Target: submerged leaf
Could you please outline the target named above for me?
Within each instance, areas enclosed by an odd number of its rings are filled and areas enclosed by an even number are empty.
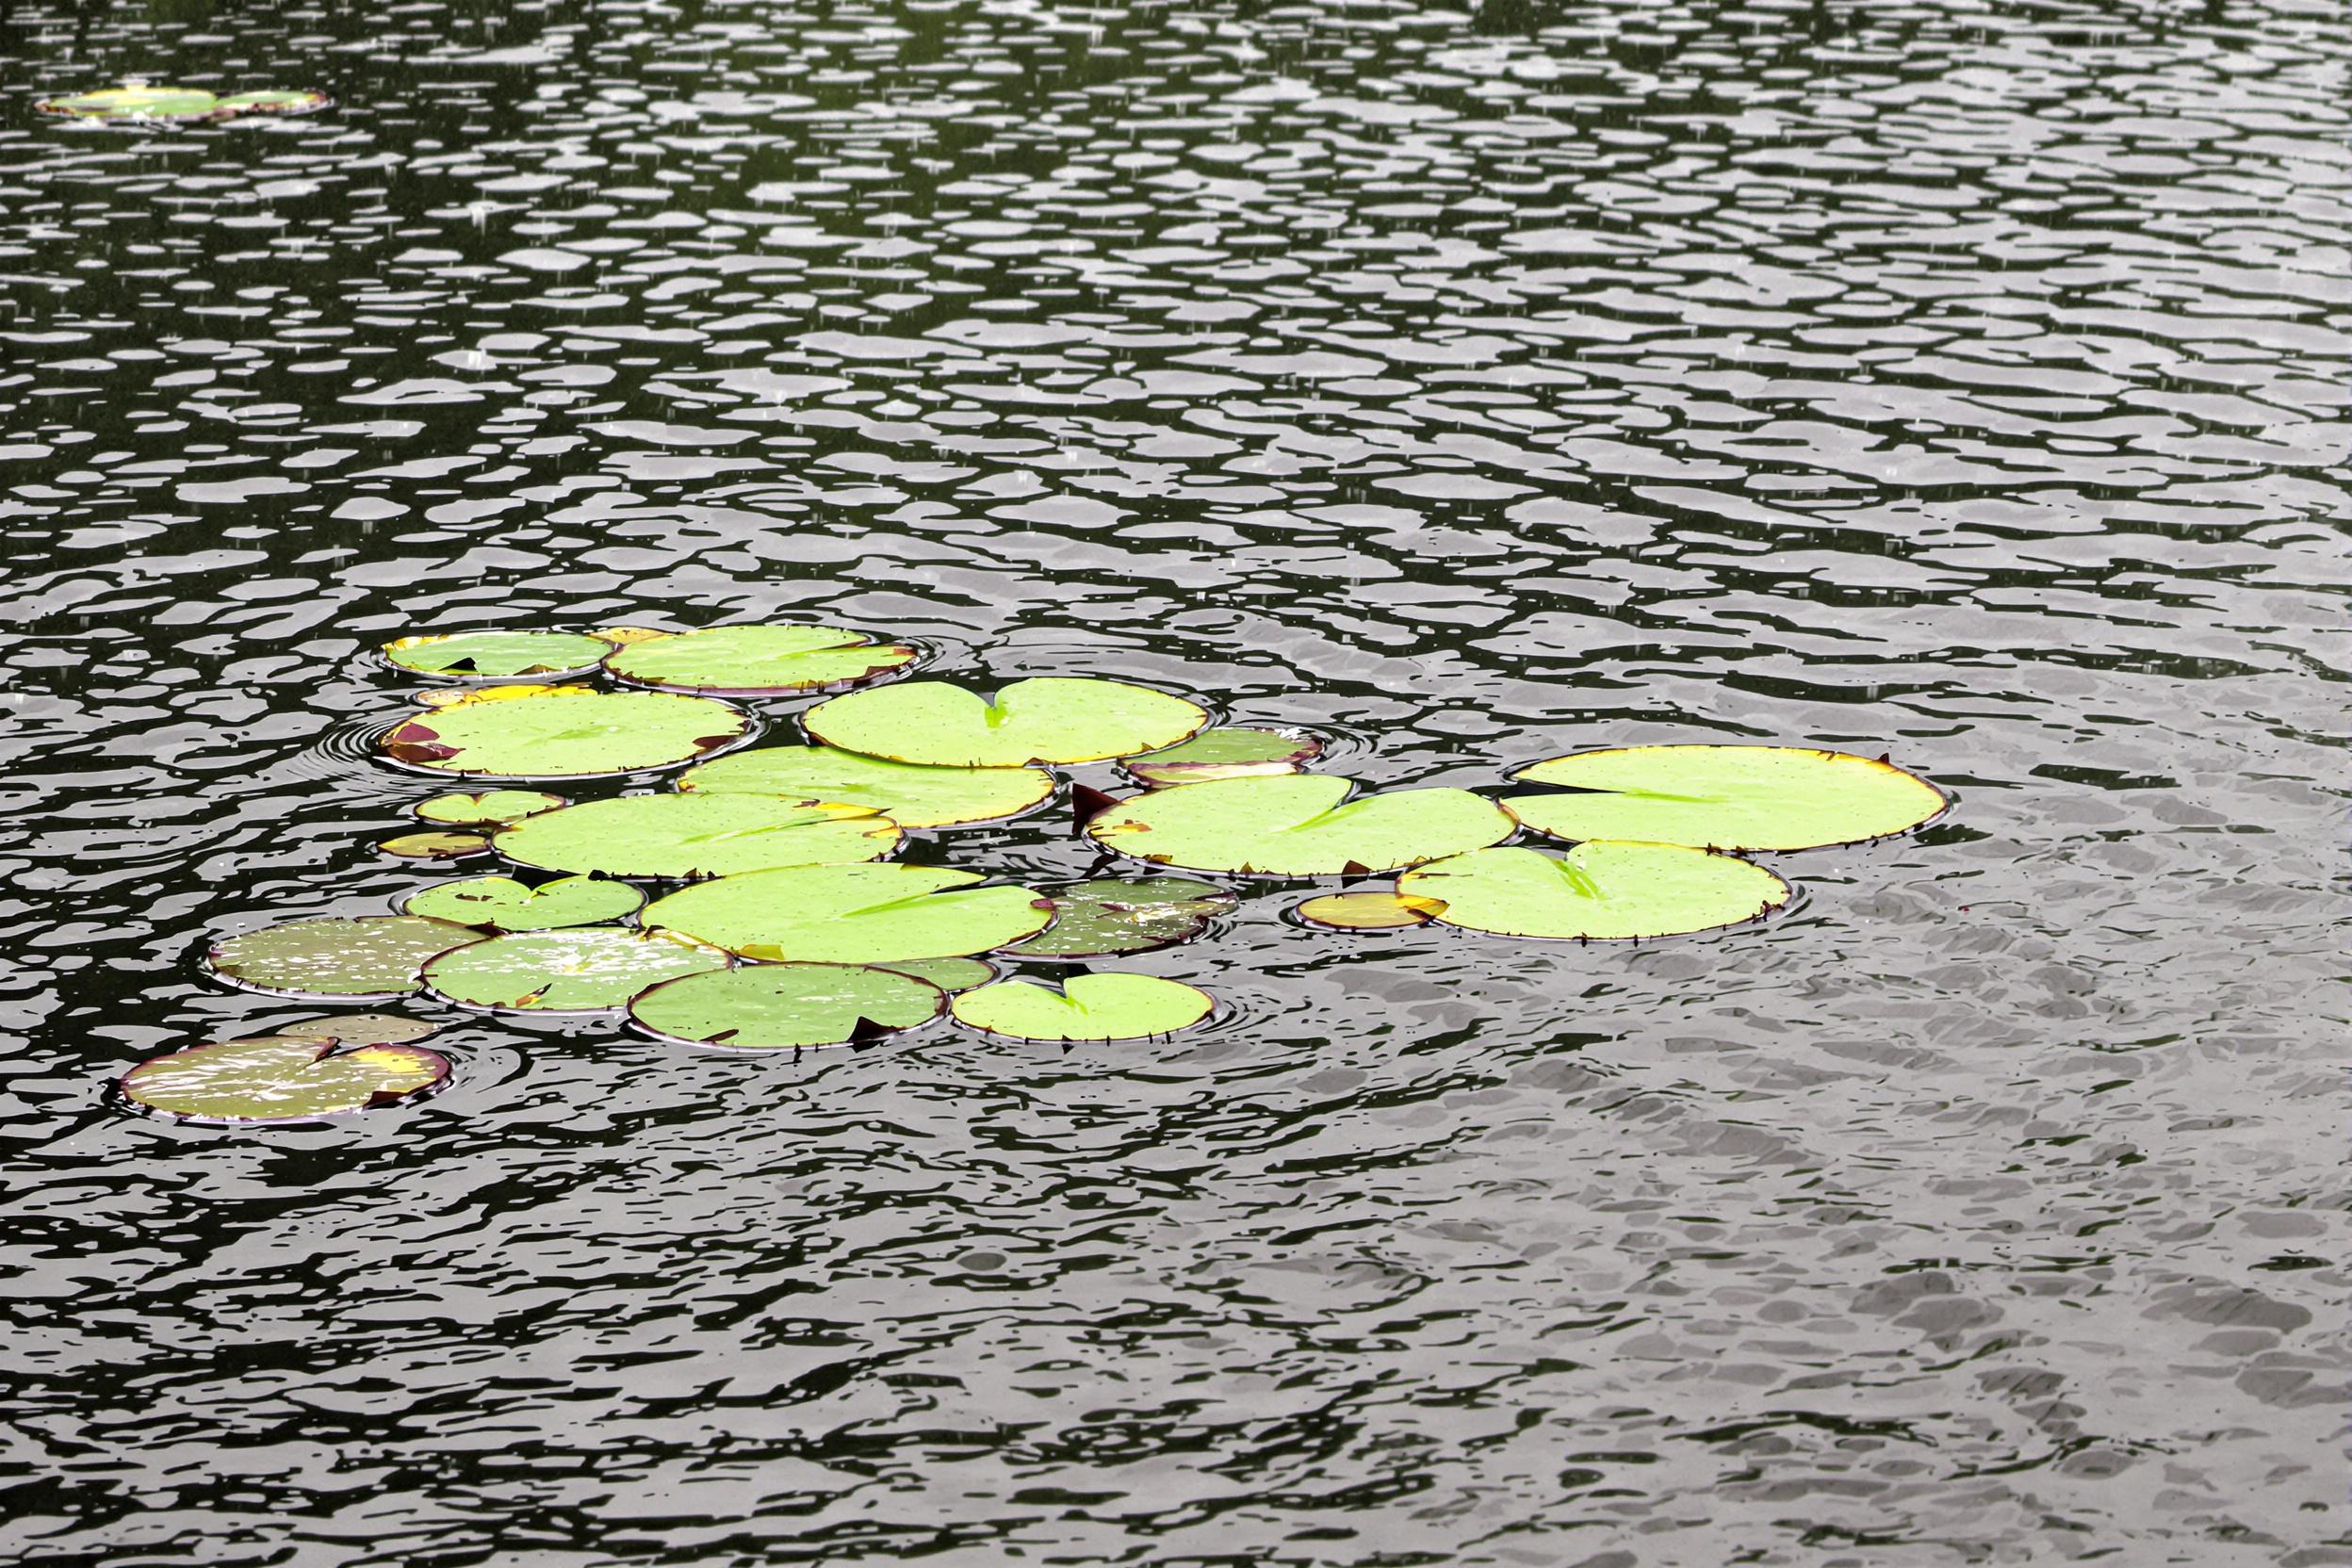
[[[1054,792],[1054,776],[1038,768],[933,767],[896,762],[825,746],[792,745],[743,751],[691,770],[678,780],[682,792],[769,794],[790,800],[841,802],[872,807],[908,830],[994,821],[1018,815],[1046,799]]]
[[[652,904],[641,918],[641,924],[673,930],[755,960],[890,964],[902,960],[966,956],[1006,945],[1041,929],[1051,918],[1038,894],[1025,887],[980,887],[977,874],[888,863],[804,867],[753,873],[695,884]]]
[[[503,825],[537,812],[553,809],[568,804],[565,797],[542,792],[512,790],[496,790],[475,793],[451,793],[434,797],[413,808],[416,815],[423,821],[456,825]]]
[[[1778,876],[1747,860],[1690,846],[1594,840],[1559,856],[1523,848],[1486,849],[1409,871],[1397,880],[1399,893],[1440,901],[1442,923],[1494,934],[1558,939],[1625,939],[1690,933],[1752,920],[1788,902],[1791,890]]]
[[[1006,949],[1006,956],[1022,959],[1077,959],[1138,953],[1192,939],[1205,931],[1212,917],[1231,906],[1233,895],[1214,884],[1171,877],[1099,878],[1049,891],[1054,922],[1044,932]]]
[[[498,1010],[576,1012],[615,1010],[650,987],[690,974],[721,969],[729,963],[727,954],[674,936],[597,926],[502,934],[439,956],[424,966],[424,982],[434,994],[458,1004]]]
[[[890,854],[902,837],[896,824],[864,807],[837,804],[800,805],[760,794],[702,793],[636,795],[573,806],[530,817],[496,835],[498,851],[517,863],[551,870],[618,876],[682,879],[724,875],[784,866],[866,861]]]
[[[642,906],[645,895],[629,882],[586,876],[564,877],[534,888],[506,876],[487,876],[440,884],[411,895],[401,906],[404,912],[501,932],[535,931],[591,925],[625,919]]]
[[[336,1054],[334,1041],[288,1037],[266,1037],[199,1047],[154,1058],[126,1072],[118,1086],[125,1098],[150,1110],[200,1120],[232,1122],[307,1119],[410,1102],[441,1087],[451,1074],[448,1060],[433,1051],[407,1044],[369,1044]]]
[[[518,678],[576,676],[593,672],[612,650],[612,645],[594,636],[563,632],[484,630],[404,637],[383,645],[381,654],[394,667],[415,674],[471,679],[510,679]]]
[[[1378,930],[1408,928],[1426,924],[1442,915],[1445,906],[1438,899],[1379,891],[1354,891],[1313,897],[1297,906],[1294,913],[1307,923],[1341,930]]]
[[[489,854],[490,841],[476,834],[432,831],[400,835],[377,844],[381,853],[399,858],[425,861],[450,861]]]
[[[1014,767],[1106,760],[1169,745],[1198,730],[1208,720],[1204,710],[1182,698],[1129,683],[1091,678],[1046,678],[1015,681],[997,692],[994,702],[962,687],[940,681],[908,682],[829,699],[803,716],[808,734],[829,746],[903,762],[947,767]]]
[[[436,954],[481,939],[480,933],[450,922],[405,915],[301,920],[229,939],[212,946],[204,963],[217,976],[247,988],[294,997],[363,997],[405,995],[418,989],[420,966]]]
[[[611,675],[626,683],[660,689],[749,697],[787,694],[861,684],[907,666],[919,657],[916,648],[875,643],[864,633],[825,626],[758,625],[710,629],[637,641],[612,654],[605,663]]]
[[[1513,794],[1501,803],[1530,829],[1552,837],[1570,840],[1629,840],[1735,850],[1793,850],[1860,841],[1909,830],[1939,815],[1950,803],[1933,784],[1899,767],[1849,754],[1775,746],[1685,744],[1618,748],[1570,755],[1532,765],[1516,776],[1524,782],[1557,786],[1564,792]]]
[[[1072,975],[1058,988],[1024,980],[1008,981],[969,991],[953,1000],[956,1020],[983,1032],[1038,1041],[1096,1042],[1166,1035],[1190,1026],[1208,1017],[1215,1004],[1205,992],[1182,983],[1139,974],[1096,973]]]
[[[1129,759],[1120,764],[1124,773],[1148,786],[1167,786],[1234,777],[1274,776],[1299,772],[1299,766],[1321,753],[1320,740],[1261,727],[1207,728],[1172,748]]]
[[[928,1022],[944,1013],[948,999],[940,988],[916,976],[889,969],[833,964],[762,964],[691,976],[648,989],[629,1005],[632,1020],[654,1034],[680,1041],[753,1050],[793,1049],[861,1043]]]
[[[577,688],[550,688],[507,700],[457,702],[412,716],[382,737],[381,750],[395,762],[433,771],[489,777],[554,778],[618,776],[691,761],[733,743],[748,732],[750,722],[743,713],[713,699],[667,694],[595,692]]]
[[[1456,789],[1395,791],[1348,801],[1352,781],[1331,776],[1294,775],[1180,785],[1131,798],[1096,818],[1087,832],[1106,848],[1160,864],[1248,875],[1298,877],[1386,872],[1495,843],[1511,835],[1516,825],[1505,812],[1479,797]]]

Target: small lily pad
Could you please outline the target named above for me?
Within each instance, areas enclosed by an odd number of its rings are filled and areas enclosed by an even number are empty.
[[[430,831],[400,835],[377,844],[379,852],[397,858],[432,862],[452,861],[490,854],[490,841],[477,834],[438,831]]]
[[[641,924],[671,930],[756,960],[888,965],[902,960],[966,956],[1004,946],[1044,928],[1051,915],[1040,895],[1022,886],[978,886],[984,879],[975,874],[894,863],[803,867],[759,872],[694,884],[653,903],[641,917]]]
[[[1427,924],[1443,913],[1444,904],[1433,898],[1379,891],[1354,891],[1311,897],[1298,905],[1293,912],[1305,923],[1332,929],[1357,931],[1408,928]]]
[[[800,805],[760,794],[707,793],[638,795],[582,804],[531,816],[495,836],[498,852],[516,862],[544,869],[613,876],[690,879],[795,865],[857,862],[879,858],[895,848],[902,835],[893,821],[864,807],[840,804]]]
[[[1072,975],[1059,987],[1019,979],[981,988],[956,997],[951,1007],[957,1021],[983,1032],[1038,1041],[1096,1042],[1168,1035],[1197,1023],[1210,1015],[1215,1004],[1206,993],[1186,984],[1126,972]]]
[[[450,922],[404,915],[304,920],[273,926],[219,942],[206,955],[204,966],[219,977],[246,988],[291,997],[367,997],[405,995],[419,989],[419,972],[425,960],[444,951],[481,939],[480,933]]]
[[[678,789],[688,792],[759,793],[805,802],[841,802],[872,807],[909,830],[995,821],[1018,815],[1050,797],[1055,785],[1052,775],[1034,767],[933,767],[896,762],[825,746],[795,745],[747,750],[697,767],[679,776]]]
[[[43,101],[36,106],[40,112],[80,121],[111,122],[182,122],[220,120],[249,115],[289,115],[314,112],[331,106],[332,98],[318,90],[265,90],[220,96],[206,90],[134,82],[119,88]]]
[[[618,1009],[645,988],[688,975],[727,967],[727,955],[665,932],[643,932],[595,926],[502,934],[444,955],[424,966],[424,982],[434,994],[454,1003],[489,1009],[545,1012],[590,1012]]]
[[[1447,925],[1501,935],[1556,939],[1626,939],[1691,933],[1752,920],[1788,902],[1791,890],[1778,876],[1750,861],[1695,847],[1594,840],[1559,856],[1524,848],[1486,849],[1409,871],[1397,880],[1400,894],[1436,899],[1445,906],[1437,919]]]
[[[1294,773],[1322,751],[1321,741],[1262,727],[1208,728],[1171,748],[1128,759],[1119,765],[1127,775],[1149,787],[1168,786],[1235,777],[1276,776]]]
[[[478,877],[440,884],[411,895],[401,906],[403,912],[500,932],[534,931],[594,925],[625,919],[643,906],[644,894],[629,882],[581,875],[562,878],[535,887],[503,876]]]
[[[510,700],[454,703],[414,715],[385,734],[379,744],[387,759],[403,765],[445,773],[500,778],[560,778],[618,776],[692,761],[736,743],[749,731],[750,721],[744,713],[710,698],[655,693],[606,693],[556,687]]]
[[[441,1031],[444,1025],[426,1021],[382,1013],[358,1013],[302,1021],[273,1031],[278,1036],[352,1046],[401,1044],[422,1039]]]
[[[1046,678],[1016,681],[1001,689],[992,701],[962,687],[939,680],[907,682],[832,698],[804,714],[803,725],[813,738],[825,744],[873,757],[928,766],[976,768],[1079,763],[1166,747],[1190,735],[1207,722],[1207,712],[1185,699],[1129,683],[1089,678]]]
[[[610,643],[590,635],[546,631],[484,630],[409,636],[383,645],[382,655],[395,667],[413,674],[470,679],[512,679],[520,678],[578,676],[592,672],[614,650]]]
[[[420,804],[413,809],[419,819],[433,823],[455,825],[503,825],[538,812],[557,808],[568,804],[565,797],[542,792],[512,790],[495,790],[477,793],[454,793],[440,795]]]
[[[904,972],[875,967],[780,962],[696,974],[654,988],[632,1001],[629,1012],[639,1025],[659,1036],[684,1042],[753,1050],[794,1049],[862,1043],[931,1021],[946,1011],[947,996],[938,986]]]
[[[673,636],[678,634],[652,628],[627,626],[614,626],[596,629],[589,633],[617,647],[623,647],[656,639]]]
[[[750,697],[790,694],[864,684],[909,665],[920,656],[914,647],[876,643],[863,633],[836,628],[792,625],[757,625],[710,629],[634,642],[609,656],[605,666],[615,678],[630,684],[666,690]]]
[[[969,989],[997,979],[998,971],[986,960],[970,957],[941,957],[926,959],[899,959],[876,966],[923,979],[949,993]]]
[[[449,1063],[435,1052],[407,1044],[374,1044],[336,1053],[335,1041],[287,1037],[267,1037],[204,1046],[157,1057],[132,1069],[119,1083],[123,1097],[149,1110],[204,1122],[251,1122],[302,1120],[412,1102],[442,1086],[451,1075]]]
[[[1138,953],[1193,939],[1206,930],[1212,917],[1233,906],[1233,894],[1213,884],[1174,877],[1098,878],[1049,891],[1054,921],[1044,932],[1006,949],[1006,956],[1021,959],[1080,959]]]
[[[426,689],[416,694],[416,700],[427,709],[441,709],[537,698],[594,697],[599,694],[596,688],[582,685],[547,684],[529,681],[515,681],[507,683]]]
[[[1607,749],[1571,755],[1532,765],[1516,776],[1524,782],[1555,786],[1559,792],[1508,795],[1501,803],[1533,831],[1566,840],[1628,840],[1734,850],[1788,851],[1861,841],[1914,829],[1943,812],[1950,803],[1940,791],[1920,776],[1886,762],[1837,752],[1775,746],[1680,744]]]
[[[1105,848],[1160,864],[1255,876],[1306,877],[1391,871],[1494,844],[1511,835],[1516,825],[1509,815],[1479,796],[1448,788],[1383,792],[1350,801],[1352,781],[1329,775],[1291,775],[1219,780],[1156,790],[1112,806],[1092,820],[1086,832]]]

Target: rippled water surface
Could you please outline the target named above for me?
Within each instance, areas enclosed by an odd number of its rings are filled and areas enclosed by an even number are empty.
[[[2341,819],[2344,723],[2345,23],[2319,3],[1364,3],[1063,6],[1041,0],[375,6],[97,0],[14,7],[0,26],[7,859],[4,1505],[12,1553],[47,1564],[1556,1564],[2344,1563],[2352,1560],[2338,1427],[2345,1409]],[[1133,962],[1215,989],[1229,1016],[1176,1039],[1063,1052],[943,1032],[800,1062],[691,1052],[599,1024],[461,1020],[452,1091],[415,1108],[268,1134],[177,1127],[109,1109],[104,1086],[140,1057],[317,1012],[200,979],[205,940],[298,915],[374,912],[430,877],[372,852],[431,787],[368,756],[413,690],[366,653],[415,629],[628,622],[672,627],[816,616],[922,639],[952,678],[1120,675],[1315,732],[1367,783],[1493,786],[1506,767],[1594,743],[1765,739],[1890,754],[1956,792],[1947,823],[1883,845],[1778,858],[1801,899],[1768,923],[1633,949],[1300,931],[1260,891],[1207,940]],[[39,122],[33,101],[125,76],[334,91],[319,118],[133,134]],[[1050,877],[1086,859],[1049,821],[960,836],[958,863]]]

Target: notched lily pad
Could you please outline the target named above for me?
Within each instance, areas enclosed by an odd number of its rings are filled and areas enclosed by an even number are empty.
[[[785,866],[858,862],[880,858],[895,848],[902,836],[896,823],[862,806],[826,803],[800,805],[768,796],[728,793],[641,795],[587,803],[535,815],[496,834],[495,847],[512,861],[548,870],[618,876],[685,879],[718,876]]]
[[[1519,772],[1520,782],[1551,786],[1558,792],[1507,795],[1501,803],[1528,828],[1558,839],[1654,841],[1732,850],[1788,851],[1862,841],[1906,831],[1931,821],[1948,808],[1948,798],[1926,779],[1886,761],[1829,751],[1758,745],[1676,744],[1595,750],[1540,762]]]
[[[382,1013],[359,1013],[306,1020],[276,1029],[274,1035],[349,1046],[401,1044],[422,1039],[441,1031],[444,1025],[426,1021]]]
[[[1039,893],[1020,886],[980,886],[984,879],[973,873],[888,863],[804,867],[752,873],[693,885],[651,904],[640,919],[645,926],[669,929],[755,960],[889,965],[903,960],[962,956],[1001,947],[1043,929],[1051,915]]]
[[[1212,781],[1156,790],[1117,804],[1091,821],[1086,832],[1105,848],[1159,864],[1254,876],[1304,877],[1387,872],[1496,843],[1515,831],[1514,821],[1489,801],[1457,789],[1428,789],[1393,792],[1348,800],[1354,783],[1330,775],[1293,775]]]
[[[407,833],[381,842],[377,846],[380,853],[398,858],[429,862],[453,861],[490,854],[490,841],[477,834],[439,831]]]
[[[1276,776],[1294,773],[1323,750],[1320,740],[1272,729],[1250,727],[1207,728],[1172,748],[1128,759],[1119,765],[1131,777],[1150,787],[1168,786],[1235,777]]]
[[[405,672],[441,678],[489,680],[580,676],[595,671],[613,649],[612,644],[591,635],[547,631],[482,630],[409,636],[384,645],[380,652],[388,663]]]
[[[74,120],[105,122],[204,122],[253,115],[295,115],[316,112],[331,106],[329,94],[312,90],[272,90],[220,96],[204,90],[154,85],[134,81],[122,87],[43,101],[37,105],[39,112]]]
[[[1016,681],[1000,689],[992,701],[958,685],[937,681],[907,682],[829,699],[804,714],[803,725],[813,738],[829,746],[888,760],[928,766],[1004,768],[1107,760],[1165,747],[1194,733],[1207,722],[1206,711],[1184,698],[1129,683],[1091,678],[1046,678]]]
[[[710,698],[655,693],[604,693],[577,688],[549,688],[509,700],[456,702],[414,715],[384,735],[379,747],[389,760],[406,766],[450,774],[497,778],[564,778],[614,776],[692,761],[739,742],[750,729],[750,719],[741,711]]]
[[[401,906],[403,912],[499,932],[536,931],[592,925],[626,919],[643,906],[644,894],[629,882],[588,876],[564,877],[534,887],[505,876],[487,876],[440,884],[411,895]]]
[[[404,915],[297,921],[228,939],[211,947],[204,966],[220,978],[246,988],[292,997],[368,997],[406,995],[420,988],[419,972],[426,959],[452,948],[481,939],[480,933],[451,922]]]
[[[1041,769],[1007,767],[935,767],[903,763],[818,745],[792,745],[743,751],[691,770],[679,777],[678,788],[683,792],[770,794],[786,800],[842,802],[871,807],[910,830],[1003,820],[1030,809],[1052,795],[1054,778]]]
[[[1690,846],[1594,840],[1559,856],[1524,848],[1486,849],[1409,871],[1397,879],[1399,894],[1435,899],[1445,906],[1436,919],[1448,925],[1501,935],[1554,939],[1619,940],[1692,933],[1754,920],[1787,903],[1791,890],[1777,875],[1747,860]]]
[[[880,968],[836,964],[777,963],[702,973],[653,988],[631,1002],[629,1014],[640,1026],[658,1036],[684,1042],[748,1050],[796,1049],[866,1043],[931,1021],[946,1011],[947,995],[939,987],[906,972]]]
[[[458,792],[437,796],[417,805],[413,811],[421,821],[461,826],[501,826],[538,812],[561,808],[569,802],[563,796],[537,791],[494,790],[476,793]]]
[[[1037,1041],[1097,1042],[1172,1034],[1207,1019],[1215,1004],[1207,993],[1188,985],[1151,976],[1122,973],[1093,973],[1070,976],[1059,988],[1021,979],[985,987],[955,997],[951,1008],[957,1021],[987,1033]]]
[[[1005,956],[1021,959],[1080,959],[1138,953],[1190,940],[1204,933],[1212,918],[1232,906],[1233,895],[1215,884],[1172,877],[1098,878],[1048,891],[1054,919],[1045,931],[1005,950]]]
[[[593,1012],[618,1009],[651,986],[727,966],[727,955],[666,932],[642,932],[594,926],[502,934],[442,956],[424,966],[424,983],[436,995],[460,1004],[499,1010],[544,1012]]]
[[[308,1119],[413,1102],[442,1087],[451,1075],[449,1062],[435,1052],[407,1044],[371,1044],[337,1052],[334,1041],[289,1037],[266,1037],[204,1046],[157,1057],[130,1070],[117,1086],[125,1099],[150,1111],[206,1122],[269,1122]]]
[[[1352,891],[1309,898],[1297,906],[1293,912],[1303,923],[1331,929],[1356,931],[1399,929],[1424,925],[1442,915],[1445,906],[1438,899],[1380,891]]]
[[[609,673],[625,683],[664,690],[745,697],[786,695],[864,684],[908,666],[920,657],[917,649],[901,645],[877,643],[862,632],[829,627],[771,624],[710,629],[637,641],[612,653],[605,662]]]

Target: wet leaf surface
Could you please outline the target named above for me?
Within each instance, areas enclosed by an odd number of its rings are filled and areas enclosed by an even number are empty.
[[[1889,763],[1841,753],[1772,746],[1690,744],[1597,750],[1559,758],[1526,768],[1517,776],[1523,782],[1558,786],[1563,792],[1507,794],[1502,802],[1527,828],[1560,839],[1641,841],[1737,850],[1796,850],[1865,841],[1910,830],[1940,815],[1949,802],[1933,784]]]
[[[642,990],[668,981],[727,966],[727,955],[668,934],[593,926],[502,934],[436,957],[424,967],[424,982],[433,994],[460,1004],[491,1009],[539,1012],[589,1012],[619,1009]]]
[[[534,887],[506,876],[479,877],[439,884],[410,895],[401,905],[403,912],[502,932],[535,931],[598,924],[626,919],[642,907],[645,894],[629,882],[582,875],[559,878]]]
[[[217,976],[247,988],[297,997],[357,997],[406,995],[419,988],[421,964],[435,954],[481,939],[481,933],[449,922],[405,915],[303,920],[286,923],[221,940],[209,950],[204,965]]]
[[[1436,919],[1448,925],[1500,935],[1539,939],[1615,940],[1687,934],[1753,920],[1788,902],[1788,886],[1766,869],[1735,857],[1685,846],[1598,841],[1558,854],[1517,848],[1480,850],[1410,871],[1398,878],[1399,894],[1433,899],[1445,906]]]
[[[825,746],[803,745],[749,749],[694,768],[680,776],[678,787],[685,792],[758,793],[808,802],[841,802],[870,807],[891,817],[902,828],[911,830],[991,822],[1019,815],[1049,798],[1054,788],[1054,776],[1041,769],[931,767],[896,762]]]
[[[683,879],[723,875],[783,866],[874,860],[892,852],[902,837],[896,824],[862,806],[799,805],[768,796],[730,793],[632,795],[578,805],[536,815],[496,834],[497,851],[517,863],[547,870],[616,876]]]
[[[1017,959],[1077,959],[1138,953],[1190,940],[1205,932],[1213,917],[1232,907],[1233,895],[1218,885],[1173,877],[1100,878],[1047,890],[1054,922],[1044,932],[1005,949],[1005,956]]]
[[[1177,982],[1135,973],[1074,974],[1057,986],[1024,980],[1006,981],[966,992],[953,999],[952,1009],[957,1021],[987,1033],[1037,1041],[1098,1042],[1168,1035],[1200,1022],[1213,1011],[1214,1002],[1203,990]]]
[[[450,1064],[437,1053],[409,1044],[372,1044],[338,1051],[332,1041],[288,1037],[266,1037],[198,1047],[152,1059],[127,1072],[118,1086],[124,1098],[151,1111],[202,1121],[257,1122],[305,1120],[412,1102],[441,1087],[450,1076]]]
[[[1040,678],[1005,684],[991,699],[956,685],[937,681],[906,682],[829,699],[804,715],[804,727],[820,743],[844,750],[903,762],[935,766],[1004,768],[1106,760],[1169,745],[1192,734],[1208,721],[1204,710],[1183,698],[1134,684],[1095,678]]]
[[[841,688],[874,680],[911,665],[919,656],[914,647],[877,643],[864,633],[836,628],[787,625],[760,625],[712,629],[636,641],[612,654],[605,666],[614,678],[629,684],[726,696],[760,697]]]
[[[631,1018],[655,1035],[680,1041],[751,1050],[794,1049],[868,1043],[933,1021],[946,1011],[947,993],[924,979],[889,969],[833,964],[784,963],[756,965],[694,975],[654,988],[630,1004]]]
[[[1353,782],[1331,776],[1294,775],[1214,781],[1156,790],[1122,802],[1096,817],[1086,831],[1108,850],[1181,868],[1260,876],[1303,877],[1386,872],[1498,842],[1516,830],[1512,819],[1490,802],[1462,791],[1447,789],[1398,791],[1349,799]]]
[[[1004,946],[1044,928],[1051,915],[1039,893],[1018,886],[983,886],[977,874],[896,864],[794,868],[748,874],[694,885],[653,903],[641,917],[641,924],[671,929],[759,961],[804,961],[865,964],[968,956]]]

